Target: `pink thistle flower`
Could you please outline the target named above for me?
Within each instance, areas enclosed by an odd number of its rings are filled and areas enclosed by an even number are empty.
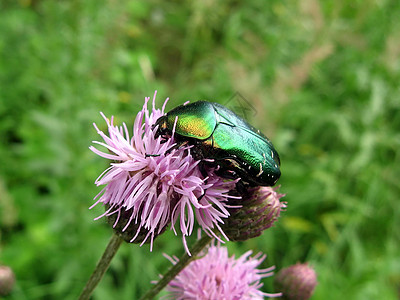
[[[155,138],[156,128],[152,128],[159,117],[163,116],[168,97],[161,110],[155,108],[156,91],[154,94],[151,114],[147,108],[150,97],[145,97],[145,103],[141,111],[137,114],[133,127],[133,134],[131,138],[125,123],[119,127],[113,124],[113,116],[110,121],[102,114],[108,126],[108,135],[99,130],[94,123],[94,127],[105,142],[92,142],[105,147],[109,151],[103,152],[91,145],[90,149],[96,154],[112,161],[109,168],[104,171],[94,183],[98,186],[106,185],[95,198],[96,202],[91,208],[100,203],[106,206],[106,212],[97,218],[113,216],[115,220],[112,227],[116,227],[120,220],[124,219],[122,232],[133,226],[134,232],[129,241],[141,243],[150,242],[152,248],[154,239],[171,223],[176,235],[175,223],[178,222],[186,251],[189,253],[185,238],[192,233],[196,221],[207,234],[216,236],[213,229],[217,228],[222,234],[227,239],[219,225],[229,216],[227,200],[234,197],[227,193],[235,187],[235,181],[226,181],[217,176],[210,169],[207,179],[203,177],[198,167],[200,161],[193,158],[190,153],[190,147],[180,147],[176,149],[170,150],[175,144],[173,136],[164,142],[162,137]]]
[[[267,256],[260,253],[250,258],[252,251],[247,252],[237,259],[233,256],[228,258],[228,251],[226,247],[212,245],[209,246],[206,254],[201,258],[192,262],[184,269],[168,284],[167,288],[170,299],[220,299],[228,300],[251,299],[262,299],[265,297],[280,297],[281,293],[272,294],[263,292],[259,289],[264,285],[260,282],[262,278],[269,277],[273,275],[274,266],[264,269],[256,269],[264,260]],[[179,259],[167,257],[173,264],[177,263]]]

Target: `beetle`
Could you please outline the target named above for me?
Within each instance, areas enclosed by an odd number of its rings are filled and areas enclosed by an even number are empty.
[[[175,126],[174,136],[178,146],[185,144],[193,145],[192,153],[196,159],[211,160],[218,166],[218,175],[225,178],[239,178],[251,186],[273,186],[281,176],[279,155],[268,138],[232,111],[220,104],[201,100],[196,102],[176,107],[157,120],[153,128],[157,127],[155,137],[161,136],[165,137],[172,136],[172,131]]]

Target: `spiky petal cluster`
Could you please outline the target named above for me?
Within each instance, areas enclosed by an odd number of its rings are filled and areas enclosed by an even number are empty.
[[[261,279],[273,275],[274,266],[266,269],[256,269],[262,263],[266,256],[259,253],[251,258],[252,251],[248,251],[236,260],[234,256],[229,257],[227,248],[219,245],[212,245],[207,249],[207,253],[200,259],[193,261],[172,280],[167,287],[170,299],[224,299],[228,300],[232,299],[262,299],[265,297],[279,297],[282,293],[272,294],[264,293],[260,289],[263,285]],[[169,258],[174,265],[178,262],[177,258]]]
[[[286,202],[279,201],[284,195],[277,192],[277,188],[263,186],[248,189],[247,192],[240,201],[242,207],[238,209],[231,209],[231,216],[222,227],[225,233],[231,241],[244,241],[261,235],[263,231],[271,227],[275,222],[279,216],[282,209],[286,208]]]
[[[133,127],[133,135],[131,138],[126,125],[119,127],[113,124],[113,116],[110,121],[102,114],[107,123],[108,135],[104,133],[94,124],[97,131],[105,142],[93,142],[105,147],[107,151],[103,152],[92,146],[89,148],[96,154],[112,161],[109,168],[104,171],[95,182],[98,186],[105,186],[95,198],[96,202],[92,207],[100,203],[104,204],[107,209],[105,213],[97,218],[114,215],[114,228],[121,221],[124,225],[122,231],[134,228],[130,241],[142,243],[150,242],[152,247],[154,238],[159,234],[170,224],[176,235],[175,223],[178,222],[186,250],[188,251],[185,238],[192,233],[196,219],[203,230],[208,234],[215,235],[212,229],[217,228],[223,233],[219,225],[223,220],[229,216],[227,201],[231,196],[227,193],[235,187],[235,182],[227,182],[218,177],[210,169],[207,179],[203,177],[198,167],[199,162],[191,156],[189,147],[170,150],[174,143],[173,136],[165,141],[161,137],[155,138],[155,132],[157,128],[152,128],[158,118],[164,115],[165,102],[161,110],[155,108],[155,93],[153,99],[152,113],[147,108],[147,104],[150,98],[145,98],[145,103],[141,111],[137,114]]]
[[[316,273],[313,268],[306,263],[302,264],[298,262],[297,264],[290,266],[279,271],[275,279],[275,287],[283,292],[283,299],[292,300],[305,300],[309,299],[312,295],[317,284],[317,277]]]

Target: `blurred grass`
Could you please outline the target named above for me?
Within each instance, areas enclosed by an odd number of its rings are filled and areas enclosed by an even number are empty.
[[[117,121],[130,123],[146,97],[157,88],[159,104],[166,97],[171,97],[168,109],[187,100],[207,99],[226,103],[237,91],[253,105],[257,113],[250,121],[271,138],[280,154],[282,162],[281,192],[287,193],[288,208],[277,225],[258,238],[242,243],[228,243],[232,253],[240,254],[249,249],[268,253],[267,265],[275,264],[278,269],[298,261],[309,261],[318,271],[319,285],[312,299],[398,299],[400,286],[400,212],[398,208],[400,167],[399,155],[400,137],[400,75],[400,3],[396,1],[260,1],[131,1],[95,0],[79,1],[18,0],[0,2],[0,263],[11,265],[18,278],[16,290],[8,299],[75,299],[79,293],[109,239],[110,231],[101,221],[91,221],[102,212],[100,208],[87,210],[98,190],[92,183],[105,167],[105,162],[87,149],[91,142],[97,138],[91,122],[104,126],[99,111],[116,116]],[[137,299],[169,265],[162,252],[179,255],[183,251],[180,239],[169,232],[156,240],[154,252],[150,253],[148,246],[123,246],[94,295],[94,299]],[[272,279],[266,279],[265,291],[272,292]]]

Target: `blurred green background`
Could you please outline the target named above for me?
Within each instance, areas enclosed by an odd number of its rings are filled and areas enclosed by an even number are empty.
[[[400,1],[363,1],[330,0],[268,1],[160,1],[87,0],[63,1],[30,0],[3,1],[0,8],[0,263],[10,265],[16,273],[17,285],[9,299],[76,299],[110,238],[111,231],[103,220],[93,221],[102,211],[101,206],[89,211],[93,197],[101,190],[92,183],[106,167],[107,162],[87,149],[93,140],[99,140],[91,122],[105,129],[99,110],[116,117],[116,123],[126,122],[130,127],[145,98],[158,89],[158,104],[170,97],[169,109],[188,100],[207,99],[226,103],[241,94],[255,109],[246,118],[270,137],[280,154],[282,163],[281,192],[287,194],[288,208],[277,223],[260,237],[243,243],[228,243],[231,253],[241,254],[249,249],[269,254],[264,266],[275,265],[279,269],[297,262],[309,262],[317,269],[319,284],[312,299],[398,299],[400,287],[400,211],[399,206],[400,148]],[[183,253],[181,239],[168,232],[157,239],[152,254],[147,246],[123,245],[102,282],[94,293],[93,299],[137,299],[171,264],[160,254],[179,255]],[[271,278],[266,278],[263,291],[274,292]]]

